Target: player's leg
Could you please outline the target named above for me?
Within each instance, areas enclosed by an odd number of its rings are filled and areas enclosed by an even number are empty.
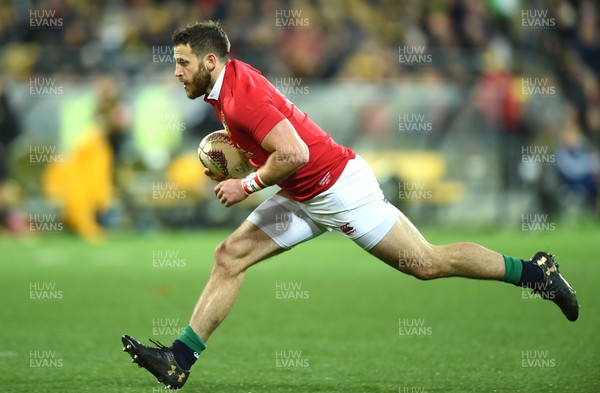
[[[147,347],[132,337],[126,335],[122,338],[124,349],[133,357],[132,361],[145,368],[168,387],[179,388],[184,385],[189,375],[189,370],[206,346],[205,342],[229,313],[241,287],[246,270],[256,263],[285,250],[254,224],[245,220],[237,230],[218,246],[214,254],[214,264],[208,282],[204,288],[191,316],[190,324],[185,328],[177,340],[168,348],[157,342],[158,348]]]
[[[530,288],[543,298],[554,301],[568,319],[574,322],[578,317],[579,306],[574,291],[560,273],[552,255],[544,252],[538,252],[528,261],[499,253],[474,243],[462,242],[444,245],[433,245],[426,241],[416,228],[399,210],[395,221],[389,230],[384,222],[356,241],[373,255],[398,270],[423,280],[427,280],[444,277],[462,277],[478,279],[499,280],[522,287]],[[378,210],[376,202],[372,208],[373,214]],[[374,244],[373,240],[378,240],[373,247],[365,247],[366,244]],[[384,203],[380,202],[380,209],[385,210]]]
[[[552,256],[543,252],[538,252],[528,261],[505,255],[473,243],[465,242],[443,245],[433,245],[427,242],[411,222],[396,208],[386,201],[374,175],[366,163],[358,157],[349,162],[338,180],[328,191],[314,198],[308,205],[308,210],[314,220],[328,226],[350,238],[363,248],[389,265],[398,270],[424,280],[445,277],[462,277],[493,280],[500,280],[520,286],[531,288],[545,298],[550,299],[556,302],[570,321],[578,318],[578,305],[574,291],[559,273]]]
[[[187,331],[183,332],[179,340],[188,347],[180,346],[177,339],[174,344],[175,351],[181,348],[187,359],[181,359],[185,366],[193,364],[198,353],[205,348],[205,342],[229,313],[239,292],[247,269],[257,263],[291,248],[300,243],[313,238],[323,233],[324,229],[318,226],[303,213],[299,202],[294,201],[282,194],[276,194],[258,207],[238,229],[217,247],[214,256],[214,264],[208,281],[193,311]]]
[[[201,352],[206,348],[205,342],[229,313],[241,287],[247,269],[257,263],[323,233],[325,229],[316,224],[304,214],[298,203],[281,194],[276,194],[259,206],[237,230],[217,247],[214,255],[215,260],[210,277],[193,311],[190,323],[170,348],[158,343],[159,348],[151,348],[126,335],[121,338],[125,349],[132,357],[134,362],[147,369],[161,382],[168,386],[179,388],[184,385],[189,375],[189,371]]]
[[[204,350],[206,341],[229,313],[241,287],[247,269],[257,263],[291,248],[300,243],[318,236],[325,231],[303,214],[299,203],[281,194],[277,194],[271,197],[257,208],[239,228],[216,248],[212,272],[191,316],[190,324],[174,344],[176,358],[181,358],[184,368],[192,366],[200,351]]]
[[[394,268],[422,280],[453,276],[482,279],[499,280],[504,279],[505,269],[504,258],[501,254],[474,243],[464,242],[438,246],[430,244],[417,229],[403,214],[399,213],[397,221],[379,243],[369,250],[370,253]]]
[[[504,264],[502,255],[472,243],[458,243],[446,246],[436,246],[429,244],[409,220],[395,207],[385,200],[376,178],[364,160],[358,156],[354,159],[349,161],[341,176],[329,190],[313,199],[307,208],[313,219],[331,227],[353,240],[362,247],[394,268],[422,279],[428,279],[446,276],[460,276],[473,278],[502,279],[504,275]]]
[[[419,232],[401,212],[397,220],[387,234],[368,252],[396,269],[424,280],[446,277],[460,277],[495,280],[501,280],[518,286],[531,288],[543,298],[553,301],[570,321],[575,321],[578,317],[579,307],[575,292],[560,273],[552,255],[544,252],[538,252],[528,261],[501,254],[474,243],[463,242],[437,246],[428,243]]]
[[[212,333],[228,314],[239,292],[247,269],[254,264],[286,250],[280,246],[256,225],[248,221],[244,221],[236,231],[224,241],[218,245],[214,254],[214,265],[209,279],[195,307],[190,320],[190,325],[202,340],[206,342]]]

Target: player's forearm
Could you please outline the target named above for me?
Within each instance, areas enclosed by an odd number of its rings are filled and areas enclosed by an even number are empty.
[[[277,184],[293,174],[297,170],[308,162],[309,155],[308,150],[299,148],[294,151],[289,151],[292,149],[279,149],[272,152],[264,165],[257,170],[260,177],[267,186]]]
[[[247,195],[264,188],[278,183],[291,175],[297,170],[308,162],[309,154],[305,145],[297,149],[279,149],[272,152],[264,165],[255,172],[251,174],[242,180],[242,187]]]

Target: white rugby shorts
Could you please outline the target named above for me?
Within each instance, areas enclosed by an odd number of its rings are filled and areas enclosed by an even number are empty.
[[[326,191],[306,201],[293,200],[282,191],[267,199],[252,212],[247,219],[258,227],[284,249],[289,249],[298,244],[316,237],[327,231],[336,231],[351,239],[367,251],[373,248],[391,229],[400,214],[399,210],[386,200],[373,173],[367,163],[358,155],[349,161],[336,183]]]

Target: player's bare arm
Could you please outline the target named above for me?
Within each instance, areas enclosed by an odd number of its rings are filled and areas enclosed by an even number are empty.
[[[276,184],[293,174],[297,170],[308,162],[309,158],[309,150],[305,142],[301,139],[289,120],[284,119],[271,130],[264,139],[261,144],[263,148],[271,153],[265,165],[258,170],[261,179],[268,185]]]
[[[269,186],[278,183],[291,175],[297,170],[308,162],[309,156],[309,152],[308,148],[304,142],[299,136],[289,120],[283,119],[266,135],[261,144],[263,148],[271,153],[265,164],[257,170],[257,174],[265,186]],[[220,182],[214,189],[215,194],[220,201],[224,206],[228,207],[245,199],[248,195],[244,190],[242,184],[243,180],[237,179],[229,179]],[[207,175],[212,174],[208,169],[204,171]],[[219,175],[213,175],[214,179]]]

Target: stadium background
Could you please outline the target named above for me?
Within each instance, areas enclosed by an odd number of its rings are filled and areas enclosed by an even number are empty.
[[[3,324],[0,368],[24,368],[24,377],[7,378],[6,391],[152,391],[149,377],[128,367],[117,343],[119,334],[157,336],[168,343],[184,323],[210,268],[212,248],[274,189],[259,193],[227,210],[216,201],[196,157],[196,147],[202,136],[221,127],[208,104],[187,100],[175,78],[170,37],[175,28],[200,19],[220,19],[230,38],[233,57],[252,64],[335,139],[357,151],[370,162],[389,200],[400,207],[434,243],[469,240],[526,258],[539,248],[556,252],[583,305],[581,321],[568,326],[550,306],[520,290],[492,284],[452,280],[425,284],[395,275],[340,238],[328,235],[260,267],[249,278],[235,311],[212,341],[203,366],[189,386],[210,391],[581,391],[599,391],[598,362],[591,349],[598,348],[595,284],[598,273],[594,244],[597,239],[600,120],[600,40],[597,2],[591,1],[444,0],[434,1],[224,1],[59,1],[4,1],[0,6],[0,206],[4,306],[0,312]],[[292,351],[301,351],[301,367],[280,367]],[[425,328],[415,337],[399,337],[412,322]]]

